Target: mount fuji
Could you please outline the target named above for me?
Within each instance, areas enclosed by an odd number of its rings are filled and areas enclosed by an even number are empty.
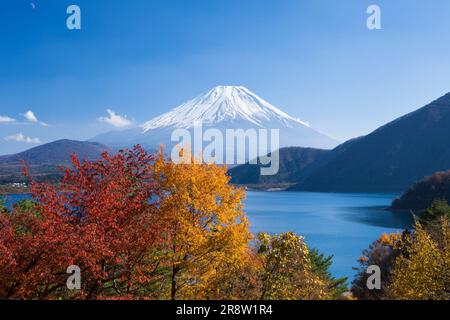
[[[287,114],[242,86],[217,86],[208,92],[188,101],[166,113],[156,117],[138,127],[122,131],[114,131],[96,136],[91,141],[99,142],[115,148],[129,147],[138,143],[149,149],[157,149],[162,143],[168,147],[175,145],[171,140],[171,134],[176,129],[183,129],[192,130],[200,122],[205,129],[214,128],[223,132],[227,129],[279,129],[280,140],[279,147],[297,146],[327,149],[334,148],[339,142],[311,128],[309,124]]]

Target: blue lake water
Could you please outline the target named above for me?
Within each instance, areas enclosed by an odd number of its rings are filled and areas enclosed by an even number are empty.
[[[14,195],[16,194],[11,194],[9,195],[1,196],[5,201],[6,199],[6,207],[9,209],[11,209],[12,205],[16,202],[25,199],[29,199],[31,195],[23,194]]]
[[[400,231],[411,226],[412,222],[411,216],[406,213],[395,213],[384,210],[396,195],[392,194],[350,194],[328,193],[286,192],[260,192],[248,191],[245,203],[245,209],[251,225],[252,232],[262,232],[277,233],[292,231],[300,235],[304,236],[309,246],[319,249],[323,253],[334,256],[334,263],[331,270],[335,277],[347,276],[351,279],[356,272],[351,267],[358,267],[357,260],[361,255],[362,251],[366,248],[384,232],[389,233]],[[16,201],[28,197],[24,195],[10,195],[6,197],[8,207]]]
[[[245,208],[253,232],[262,232],[277,233],[292,231],[303,236],[310,247],[315,248],[328,255],[334,255],[334,263],[331,269],[333,275],[337,277],[346,276],[351,280],[356,272],[351,268],[358,266],[357,260],[361,255],[362,251],[366,248],[384,232],[389,233],[403,230],[412,226],[412,218],[408,213],[400,212],[395,213],[384,210],[397,195],[391,194],[356,194],[292,192],[257,192],[249,191],[245,203]]]

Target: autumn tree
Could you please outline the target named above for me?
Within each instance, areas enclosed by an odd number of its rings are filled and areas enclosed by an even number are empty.
[[[339,299],[343,299],[343,293],[347,291],[346,278],[335,279],[329,271],[332,261],[332,256],[326,256],[317,250],[308,250],[302,238],[292,233],[287,233],[279,235],[270,235],[262,233],[257,236],[258,240],[248,253],[243,259],[243,264],[238,265],[230,264],[226,268],[227,272],[218,277],[210,286],[207,297],[213,299]]]
[[[357,298],[362,299],[450,299],[450,232],[448,219],[445,213],[447,206],[436,202],[427,212],[428,219],[419,219],[412,230],[406,230],[402,233],[384,234],[366,250],[360,260],[361,266],[360,271],[353,283],[352,291]],[[380,267],[381,273],[381,290],[369,290],[366,283],[368,276],[366,270],[369,265],[376,265]]]
[[[450,236],[448,220],[444,218],[441,222],[441,232],[442,241],[441,245],[434,241],[429,233],[418,223],[416,223],[414,232],[408,237],[397,244],[397,248],[403,252],[395,260],[392,273],[392,277],[389,289],[391,298],[396,299],[406,299],[410,300],[415,299],[423,300],[432,299],[450,299],[449,283],[450,263]]]
[[[32,193],[35,203],[24,202],[14,207],[10,215],[1,214],[0,227],[0,273],[2,277],[0,284],[0,296],[4,298],[36,298],[40,299],[67,298],[92,298],[110,296],[149,295],[148,289],[157,277],[159,262],[154,253],[163,242],[164,218],[156,208],[156,204],[149,201],[157,195],[153,172],[154,158],[137,145],[133,150],[120,151],[117,155],[102,154],[101,160],[91,162],[87,161],[81,162],[76,156],[72,156],[73,168],[65,169],[65,176],[58,186],[42,183],[32,183]],[[82,272],[82,288],[78,291],[67,291],[66,284],[67,275],[66,270],[69,265],[78,265]]]
[[[327,282],[316,274],[313,271],[308,248],[302,237],[298,236],[291,232],[287,232],[280,235],[271,235],[264,233],[258,234],[258,240],[257,249],[263,260],[262,281],[262,287],[260,299],[280,299],[284,300],[313,299],[320,299],[329,298],[330,294],[327,289]]]
[[[187,162],[175,163],[168,159],[160,152],[155,164],[155,170],[161,195],[159,207],[165,216],[169,217],[169,229],[167,233],[168,245],[164,258],[169,269],[167,279],[170,288],[167,297],[171,299],[184,299],[188,298],[203,299],[214,281],[225,274],[229,265],[240,266],[244,264],[250,238],[247,219],[243,211],[242,201],[244,197],[244,191],[229,184],[229,178],[226,174],[226,167],[221,167],[211,164],[199,163],[192,158]]]
[[[260,299],[263,284],[262,280],[263,268],[263,259],[253,248],[249,248],[247,254],[243,255],[241,263],[236,264],[232,262],[226,263],[223,266],[224,271],[212,278],[205,290],[205,296],[207,299],[218,300],[255,300]]]
[[[413,231],[396,243],[395,247],[399,254],[394,263],[389,290],[390,297],[396,299],[450,299],[450,226],[449,222],[450,214],[450,208],[445,200],[435,200],[430,207],[421,214],[414,227]]]

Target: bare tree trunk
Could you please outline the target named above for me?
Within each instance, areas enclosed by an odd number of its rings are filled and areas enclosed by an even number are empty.
[[[178,272],[179,272],[179,268],[174,265],[173,265],[172,269],[171,284],[171,300],[175,300],[177,289],[176,277]]]

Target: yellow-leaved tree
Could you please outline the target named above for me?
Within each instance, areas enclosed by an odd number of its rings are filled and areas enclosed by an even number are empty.
[[[209,284],[214,282],[226,272],[229,265],[239,266],[246,262],[245,258],[248,253],[248,244],[251,238],[246,217],[243,211],[242,201],[245,195],[244,191],[229,184],[229,178],[226,174],[226,167],[221,167],[211,164],[198,163],[193,158],[186,162],[177,164],[164,157],[162,150],[157,157],[155,164],[155,172],[160,190],[160,210],[167,218],[170,226],[167,234],[168,244],[167,251],[162,256],[167,270],[167,285],[168,291],[165,298],[176,299],[203,299],[207,298]]]
[[[261,256],[249,248],[247,254],[243,256],[242,264],[229,263],[225,269],[226,271],[214,278],[214,280],[210,282],[206,292],[208,299],[219,300],[256,300],[261,298],[261,292],[263,284],[262,279],[262,274],[263,268]]]
[[[442,220],[440,233],[438,241],[434,240],[430,234],[422,227],[420,223],[416,223],[414,232],[403,239],[396,246],[400,253],[394,263],[391,281],[389,289],[391,298],[396,299],[418,300],[441,299],[449,299],[449,282],[450,264],[449,247],[450,241],[448,220]]]
[[[258,235],[258,251],[263,261],[261,299],[266,300],[270,299],[293,300],[305,300],[325,299],[330,297],[328,283],[313,272],[311,261],[309,257],[309,250],[303,238],[291,232],[287,232],[279,235],[270,235],[266,233],[262,233]]]

